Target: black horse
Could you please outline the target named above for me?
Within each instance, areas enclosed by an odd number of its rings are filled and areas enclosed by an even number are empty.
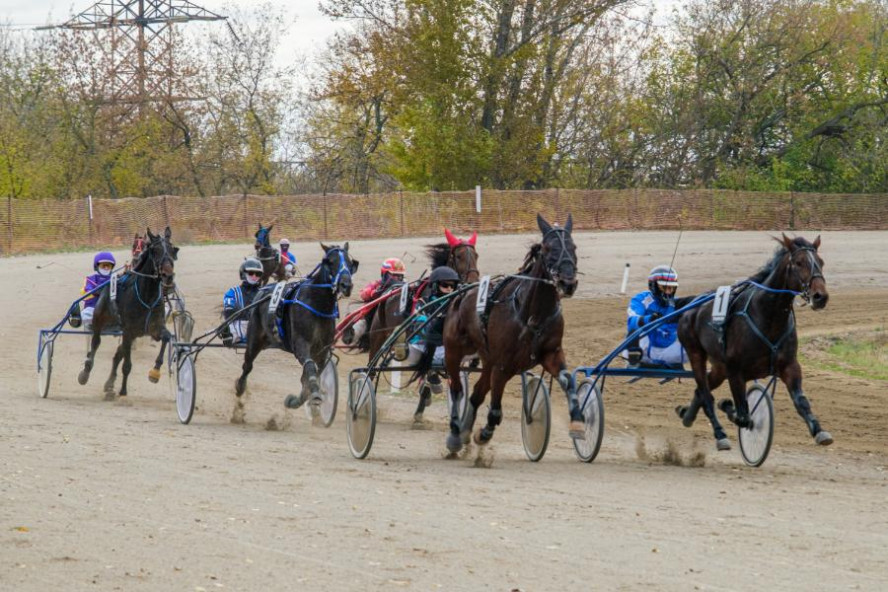
[[[458,302],[450,306],[444,325],[445,364],[450,380],[452,399],[450,434],[447,439],[447,448],[456,453],[467,442],[475,421],[475,416],[490,389],[492,394],[487,423],[475,436],[476,444],[488,443],[502,419],[502,397],[506,383],[513,377],[538,365],[557,378],[567,397],[571,421],[569,429],[571,437],[582,439],[584,435],[584,419],[578,402],[575,379],[567,369],[562,343],[564,324],[560,299],[572,297],[578,284],[576,248],[571,236],[572,220],[570,214],[564,227],[552,226],[538,214],[538,225],[543,235],[542,242],[533,245],[517,275],[509,276],[490,288],[489,307],[481,317],[476,311],[477,288],[471,290]],[[463,395],[460,377],[460,367],[464,358],[475,353],[479,355],[483,366],[461,425],[458,402]]]
[[[719,451],[730,449],[730,443],[716,415],[712,391],[728,379],[733,400],[723,400],[719,406],[733,423],[744,428],[752,427],[746,396],[746,385],[748,381],[775,375],[786,385],[797,411],[806,423],[817,444],[828,445],[833,442],[832,436],[822,428],[802,390],[802,371],[797,359],[798,343],[793,305],[795,296],[800,295],[816,310],[825,308],[829,297],[822,272],[823,262],[817,251],[820,245],[819,235],[812,243],[800,237],[791,239],[783,235],[771,260],[758,272],[736,287],[721,332],[716,330],[711,322],[713,303],[709,302],[683,314],[679,321],[678,334],[691,362],[697,387],[691,403],[676,409],[686,428],[692,425],[701,406],[711,422]],[[711,367],[707,375],[707,359]]]
[[[256,240],[254,246],[256,253],[256,257],[262,263],[263,269],[263,274],[260,280],[261,285],[265,286],[273,275],[277,282],[286,280],[286,270],[281,258],[280,252],[271,246],[270,237],[270,233],[273,228],[274,224],[266,228],[260,223],[257,231],[254,235]]]
[[[341,296],[348,297],[353,289],[352,274],[357,271],[359,262],[349,257],[347,241],[342,247],[321,245],[325,253],[324,259],[310,274],[300,281],[289,284],[276,312],[272,315],[267,304],[256,305],[250,316],[243,370],[235,385],[236,396],[240,397],[245,392],[248,374],[252,371],[254,360],[261,351],[272,345],[277,345],[294,355],[303,368],[301,394],[286,396],[285,405],[290,408],[299,408],[309,396],[313,405],[320,403],[319,371],[328,360],[334,343],[335,325],[338,314],[337,300]],[[268,287],[256,297],[261,298],[271,292],[272,288]]]
[[[131,358],[132,343],[137,338],[147,335],[156,341],[161,341],[161,349],[149,374],[149,381],[158,382],[164,353],[171,336],[165,325],[165,294],[174,290],[174,264],[179,249],[171,243],[171,230],[167,226],[162,237],[147,231],[147,244],[132,267],[117,280],[116,299],[112,301],[110,284],[106,284],[97,301],[93,317],[91,343],[83,368],[77,377],[81,386],[87,383],[93,366],[95,353],[100,344],[102,330],[119,326],[122,332],[122,340],[114,356],[112,370],[104,386],[106,400],[113,400],[118,365],[123,360],[123,377],[119,396],[127,396],[127,379],[132,367]]]

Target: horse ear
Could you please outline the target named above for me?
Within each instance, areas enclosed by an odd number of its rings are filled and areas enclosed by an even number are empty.
[[[271,224],[267,229],[268,232],[270,233],[274,226],[274,224]]]
[[[812,244],[813,244],[815,250],[818,250],[821,243],[821,239],[820,235],[818,235]]]
[[[565,224],[565,228],[566,232],[571,233],[572,229],[572,214],[568,214],[567,220]]]
[[[358,270],[359,266],[359,261],[355,259],[351,259],[352,264],[351,268],[351,272],[355,274]]]
[[[329,247],[322,242],[319,243],[324,252],[326,253],[329,249]]]
[[[468,238],[467,244],[473,247],[476,245],[477,236],[477,232],[473,232],[473,233],[469,239]]]
[[[794,246],[792,239],[786,236],[785,233],[781,233],[781,243],[788,251],[792,251]]]
[[[152,232],[151,233],[150,227],[146,227],[146,235],[152,242],[155,237]]]
[[[173,250],[173,258],[176,259],[179,251],[179,247],[174,247]]]
[[[343,250],[347,252],[349,248],[349,244],[348,241],[346,241],[343,246]]]
[[[460,240],[455,236],[445,227],[444,230],[445,236],[449,246],[452,248],[460,244]]]
[[[165,229],[164,234],[165,238],[170,239],[171,237],[171,229],[168,225]]]
[[[537,213],[537,218],[538,226],[542,233],[545,234],[552,230],[552,226],[543,218],[541,214]]]

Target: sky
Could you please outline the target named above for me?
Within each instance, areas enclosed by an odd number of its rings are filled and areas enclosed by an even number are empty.
[[[282,40],[278,59],[289,60],[296,56],[310,56],[324,48],[326,39],[345,26],[340,22],[333,22],[318,9],[319,0],[237,0],[236,5],[243,10],[268,3],[275,7],[284,9],[289,20],[296,19],[287,37]],[[60,24],[68,20],[71,16],[81,13],[95,4],[95,0],[0,0],[0,24],[16,30],[51,24]],[[233,1],[211,0],[189,0],[194,4],[217,14],[226,15],[226,6],[232,7]],[[190,27],[225,27],[219,23],[196,23],[184,25]]]

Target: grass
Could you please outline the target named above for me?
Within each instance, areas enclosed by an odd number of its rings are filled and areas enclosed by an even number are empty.
[[[874,330],[836,336],[820,337],[807,340],[803,343],[804,358],[813,365],[823,369],[869,380],[888,380],[888,334],[882,327]]]

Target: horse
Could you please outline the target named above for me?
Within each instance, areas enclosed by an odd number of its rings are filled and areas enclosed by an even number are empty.
[[[276,281],[282,281],[286,280],[286,271],[284,263],[281,260],[280,252],[271,246],[270,239],[270,233],[273,228],[274,224],[266,228],[260,222],[258,229],[254,235],[255,239],[254,247],[256,252],[255,256],[262,263],[263,269],[263,274],[260,280],[260,285],[265,286],[273,275]]]
[[[731,421],[743,429],[753,427],[745,392],[747,381],[777,375],[786,386],[798,413],[807,424],[810,434],[818,445],[830,445],[833,441],[832,436],[822,428],[802,390],[802,372],[797,357],[798,343],[793,303],[798,294],[816,310],[824,309],[829,298],[823,273],[823,261],[818,253],[820,242],[819,235],[812,243],[800,237],[790,239],[783,234],[771,259],[755,274],[735,288],[721,332],[712,323],[713,302],[708,302],[681,315],[677,334],[689,357],[696,385],[695,395],[689,405],[675,408],[686,428],[692,425],[701,406],[711,423],[718,450],[729,450],[731,445],[716,415],[712,391],[728,379],[733,401],[725,399],[718,405]],[[707,374],[707,359],[711,367]]]
[[[348,297],[353,289],[352,276],[357,270],[359,262],[349,256],[347,241],[342,247],[321,245],[325,254],[320,264],[302,280],[290,284],[275,313],[271,313],[265,304],[254,307],[250,315],[242,373],[235,383],[235,392],[238,397],[243,395],[255,359],[261,351],[274,344],[278,344],[286,351],[293,354],[302,367],[302,392],[298,395],[287,395],[284,406],[298,409],[310,397],[311,405],[318,405],[321,401],[319,372],[330,356],[334,341],[339,296]],[[270,287],[257,294],[257,300],[272,291]]]
[[[474,283],[478,281],[480,276],[477,266],[478,256],[476,249],[477,232],[473,233],[469,239],[459,239],[445,228],[445,237],[447,242],[427,245],[425,249],[433,269],[447,265],[458,273],[462,282]],[[369,359],[373,360],[379,350],[394,330],[412,314],[410,308],[402,314],[400,308],[400,300],[393,296],[377,306],[373,317],[368,335],[369,341]],[[420,395],[414,418],[415,422],[421,422],[425,407],[431,402],[431,393],[427,393],[426,396]],[[414,304],[425,284],[421,283],[410,288],[409,301]],[[398,289],[401,284],[395,284],[391,289]]]
[[[165,325],[165,295],[175,289],[174,278],[174,264],[179,249],[171,243],[171,230],[167,226],[162,237],[147,230],[147,244],[132,268],[117,279],[116,299],[112,301],[110,286],[102,290],[96,304],[92,322],[92,333],[89,350],[83,368],[78,376],[78,384],[85,385],[88,381],[96,352],[101,342],[101,334],[106,328],[120,326],[122,333],[122,340],[115,353],[111,372],[104,386],[105,400],[114,400],[114,388],[118,366],[123,359],[123,375],[119,396],[127,396],[127,379],[132,367],[131,352],[133,341],[137,338],[147,335],[156,341],[161,341],[161,347],[153,368],[148,375],[151,382],[158,382],[165,351],[171,336]]]
[[[564,226],[552,225],[538,214],[537,220],[542,236],[541,242],[532,245],[517,275],[508,276],[490,288],[487,310],[480,317],[476,310],[477,287],[469,291],[449,308],[444,325],[445,366],[449,377],[452,400],[450,430],[446,443],[448,450],[455,454],[466,444],[473,428],[477,411],[485,399],[487,392],[492,390],[491,405],[486,424],[474,437],[478,445],[488,444],[502,419],[501,401],[506,383],[513,377],[541,364],[544,370],[556,377],[568,399],[570,418],[570,436],[576,439],[584,439],[584,419],[577,397],[576,381],[568,370],[562,345],[564,322],[560,300],[573,296],[578,284],[576,247],[571,236],[573,216],[569,215]],[[463,395],[460,377],[460,367],[464,358],[477,352],[483,368],[460,424],[458,403]]]

